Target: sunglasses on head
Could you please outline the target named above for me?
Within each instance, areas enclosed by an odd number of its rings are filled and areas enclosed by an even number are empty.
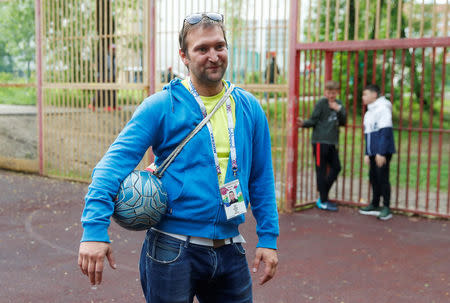
[[[211,20],[218,22],[223,22],[223,18],[224,19],[222,14],[210,12],[211,13],[195,13],[187,16],[184,20],[184,22],[186,22],[190,24],[190,25],[194,25],[198,23],[205,17],[209,18]]]

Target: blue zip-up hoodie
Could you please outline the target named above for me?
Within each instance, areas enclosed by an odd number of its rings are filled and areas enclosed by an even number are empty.
[[[365,154],[371,156],[378,154],[383,155],[395,153],[395,148],[393,132],[392,113],[392,103],[383,96],[382,96],[367,106],[367,111],[364,117],[364,129],[366,144],[366,149]]]
[[[163,91],[146,98],[95,168],[92,175],[92,181],[85,199],[85,207],[81,219],[84,230],[82,241],[97,241],[110,242],[107,231],[114,208],[114,200],[121,182],[138,164],[150,145],[156,157],[155,161],[158,166],[195,127],[203,118],[201,111],[194,98],[178,78],[165,86]],[[168,210],[156,229],[172,233],[216,239],[230,238],[239,235],[238,225],[245,221],[244,214],[227,221],[220,193],[208,129],[205,127],[191,139],[164,173],[162,181],[169,197]],[[265,114],[255,98],[249,93],[239,88],[235,88],[232,94],[236,107],[235,140],[237,151],[238,176],[246,203],[250,204],[257,223],[258,247],[263,247],[276,249],[276,241],[279,231],[271,153],[269,128]],[[234,177],[229,160],[225,182],[233,181]]]

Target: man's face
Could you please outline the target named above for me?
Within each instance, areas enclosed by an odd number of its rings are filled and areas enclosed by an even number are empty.
[[[335,102],[336,99],[339,93],[339,90],[329,89],[325,89],[324,94],[324,95],[328,100],[330,102]]]
[[[228,52],[222,30],[219,26],[215,25],[211,26],[203,26],[201,25],[194,28],[186,35],[187,47],[186,53],[180,50],[180,55],[184,64],[188,67],[192,80],[198,84],[212,85],[215,84],[220,83],[226,70],[228,62]]]
[[[363,93],[362,97],[364,106],[365,105],[367,105],[373,102],[377,99],[377,93],[370,90],[364,90]]]

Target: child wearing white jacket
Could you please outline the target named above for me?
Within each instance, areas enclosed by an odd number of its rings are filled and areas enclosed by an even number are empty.
[[[360,209],[359,212],[365,215],[375,215],[381,220],[388,220],[393,217],[390,208],[390,199],[391,187],[389,179],[389,166],[393,153],[395,153],[392,118],[392,107],[391,102],[381,95],[381,90],[377,85],[371,84],[364,88],[362,97],[364,105],[367,105],[367,111],[364,117],[364,130],[366,143],[365,156],[365,162],[370,165],[369,176],[373,194],[371,203],[367,206]],[[383,197],[383,202],[384,206],[380,208],[380,198]]]

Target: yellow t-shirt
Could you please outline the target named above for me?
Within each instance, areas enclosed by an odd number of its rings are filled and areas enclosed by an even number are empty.
[[[229,159],[230,151],[230,147],[228,129],[228,121],[226,108],[225,104],[221,106],[211,118],[210,120],[216,145],[217,152],[219,164],[222,173],[218,177],[219,185],[223,185],[224,183],[226,173]],[[208,97],[204,96],[200,96],[205,106],[207,113],[209,113],[213,110],[215,106],[221,99],[225,92],[225,86],[222,91],[217,95]],[[233,119],[233,123],[235,123],[235,103],[232,96],[230,95],[231,100],[231,104]],[[189,85],[187,79],[186,79],[181,82],[189,91]]]

